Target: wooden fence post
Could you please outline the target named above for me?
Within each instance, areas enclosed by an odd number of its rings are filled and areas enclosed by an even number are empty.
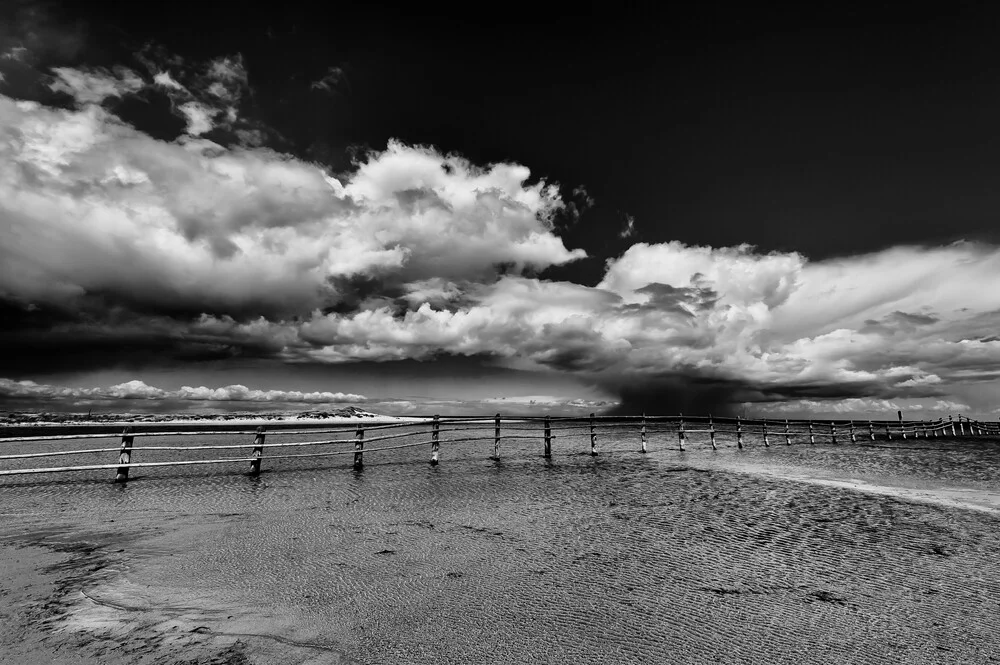
[[[741,416],[737,416],[737,443],[738,449],[743,449],[743,436]]]
[[[789,422],[787,418],[785,420],[784,436],[785,436],[786,445],[791,445],[789,426]]]
[[[830,424],[831,440],[832,444],[837,444],[837,431],[835,423],[831,420]]]
[[[132,431],[130,426],[126,426],[123,432],[118,464],[127,465],[131,463],[131,454],[133,447],[133,438]],[[129,474],[129,466],[121,466],[117,468],[115,482],[127,482]]]
[[[961,414],[960,413],[958,417],[959,423],[960,436],[965,436],[965,429],[962,417],[963,418]]]
[[[265,430],[264,426],[259,426],[256,431],[256,435],[253,443],[252,458],[250,468],[250,474],[255,476],[259,475],[261,466],[261,459],[263,452],[263,446],[265,438]]]
[[[684,451],[685,437],[683,414],[679,414],[680,418],[679,420],[678,437],[678,441],[679,451]]]
[[[595,414],[591,412],[590,417],[590,431],[591,453],[592,456],[597,456],[596,443]]]
[[[891,437],[891,433],[890,426],[887,422],[885,425],[885,431],[886,439],[887,441],[892,440]]]
[[[874,431],[874,427],[872,422],[869,418],[868,423],[869,436],[871,441],[875,441],[876,439]]]
[[[809,444],[815,444],[813,421],[812,423],[811,419],[808,423],[809,439]]]
[[[497,412],[494,422],[495,426],[494,435],[494,459],[500,459],[501,426],[501,414]]]
[[[855,426],[853,420],[850,420],[849,429],[850,427],[850,439],[852,443],[856,443],[857,439],[856,440],[856,435]]]
[[[766,418],[762,424],[762,430],[763,442],[765,447],[769,447],[769,442],[767,424]]]
[[[907,437],[906,436],[906,430],[905,426],[903,422],[902,415],[901,411],[897,411],[899,425],[901,430],[901,436],[904,441]]]
[[[952,415],[949,415],[949,423],[951,431],[951,436],[954,437],[956,436],[956,432],[954,420]]]
[[[714,423],[712,415],[710,413],[709,418],[709,427],[710,439],[711,445],[713,450],[717,450],[716,439],[716,431],[714,427]]]
[[[431,466],[436,466],[438,462],[438,453],[441,449],[441,417],[434,415],[434,428],[431,432]]]
[[[646,454],[647,450],[647,438],[646,417],[645,413],[642,414],[641,423],[640,435],[641,443],[641,452]]]
[[[544,458],[551,458],[551,440],[552,438],[550,417],[546,415],[544,422]]]
[[[356,430],[355,442],[354,465],[354,470],[359,470],[363,468],[364,431],[363,427],[359,426]]]

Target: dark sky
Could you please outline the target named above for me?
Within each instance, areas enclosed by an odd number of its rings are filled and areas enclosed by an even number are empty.
[[[765,250],[796,250],[816,259],[903,243],[940,243],[962,238],[996,241],[1000,164],[1000,50],[998,13],[947,2],[930,9],[904,5],[821,3],[769,8],[700,3],[577,3],[568,12],[543,3],[498,7],[465,3],[322,3],[291,1],[256,9],[250,3],[63,3],[65,17],[86,21],[110,54],[152,40],[191,58],[238,52],[245,58],[259,118],[282,133],[298,154],[308,154],[336,168],[346,167],[350,147],[383,148],[390,137],[458,152],[476,163],[514,160],[569,189],[582,184],[597,203],[564,238],[597,254],[618,252],[629,243],[608,246],[606,229],[622,227],[626,213],[636,218],[637,240],[722,246],[750,242]],[[303,84],[318,79],[333,65],[345,72],[333,96],[312,95]],[[573,278],[598,281],[602,261],[585,261],[567,268]]]
[[[998,389],[1000,341],[993,338],[1000,302],[986,286],[1000,278],[1000,139],[1000,11],[976,4],[799,3],[785,7],[689,3],[432,3],[145,3],[12,0],[0,5],[0,99],[0,156],[16,166],[0,173],[10,203],[0,202],[0,258],[15,268],[0,267],[0,342],[7,350],[0,377],[58,382],[79,391],[98,383],[156,380],[166,390],[239,381],[257,390],[335,390],[397,400],[476,399],[537,395],[702,409],[739,400],[944,399],[945,409]],[[476,166],[525,164],[533,179],[505,192],[506,200],[465,206],[462,192],[485,192],[470,173],[454,173],[443,156],[452,152]],[[540,203],[527,218],[502,217],[532,197],[537,179],[559,184],[565,207],[548,229]],[[184,106],[214,104],[210,130],[197,129]],[[428,176],[416,146],[428,146],[439,182]],[[333,193],[320,174],[333,174],[354,193]],[[189,140],[218,144],[191,162]],[[402,248],[412,252],[390,271],[385,256]],[[272,271],[244,272],[254,255]],[[0,387],[21,399],[38,388]],[[67,132],[59,107],[80,126]],[[392,138],[407,146],[393,163]]]

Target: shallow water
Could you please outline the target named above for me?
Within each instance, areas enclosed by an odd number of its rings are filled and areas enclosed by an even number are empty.
[[[130,559],[118,584],[195,589],[225,606],[288,619],[279,628],[300,641],[324,645],[365,663],[690,662],[843,662],[978,663],[1000,658],[996,638],[1000,600],[1000,519],[988,515],[729,471],[744,462],[855,477],[995,489],[1000,486],[997,442],[976,439],[784,446],[783,438],[766,448],[749,436],[744,451],[721,439],[719,452],[695,438],[681,454],[674,434],[651,433],[648,454],[640,455],[638,433],[601,433],[597,458],[589,455],[589,437],[556,434],[551,460],[541,458],[541,440],[504,442],[500,461],[491,460],[492,430],[482,442],[448,443],[453,434],[442,434],[441,465],[428,466],[429,446],[366,455],[364,471],[351,470],[351,456],[271,461],[266,450],[261,476],[247,477],[245,461],[227,467],[137,468],[126,485],[111,484],[112,470],[34,477],[0,477],[0,527],[4,534],[29,536],[43,529],[102,529],[108,533],[148,534],[129,546]],[[159,445],[192,445],[191,437],[162,437]],[[168,459],[138,448],[133,461]],[[111,594],[116,588],[108,581],[93,594]],[[211,437],[203,442],[231,443],[232,437]]]

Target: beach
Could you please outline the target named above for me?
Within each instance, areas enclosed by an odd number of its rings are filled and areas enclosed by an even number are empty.
[[[1000,663],[996,634],[1000,604],[999,443],[977,438],[763,447],[753,436],[742,451],[726,440],[717,451],[695,438],[679,453],[674,435],[651,434],[648,454],[640,454],[635,433],[601,436],[598,456],[589,455],[589,438],[556,434],[551,460],[542,459],[540,441],[505,442],[501,459],[491,461],[492,441],[454,443],[442,436],[441,465],[430,466],[423,447],[366,455],[364,471],[351,470],[349,457],[267,461],[256,479],[240,468],[135,469],[127,485],[114,485],[106,471],[3,479],[0,483],[0,556],[3,562],[0,663],[656,663]]]

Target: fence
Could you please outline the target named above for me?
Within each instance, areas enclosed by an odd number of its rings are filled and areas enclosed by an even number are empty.
[[[449,438],[447,444],[493,440],[493,458],[500,459],[505,440],[541,440],[543,457],[551,457],[554,425],[557,431],[589,433],[590,455],[598,455],[598,434],[611,428],[635,434],[639,452],[647,452],[650,434],[666,433],[676,438],[676,449],[683,452],[691,434],[697,434],[716,451],[720,437],[734,437],[738,449],[742,449],[749,434],[768,447],[774,442],[815,444],[817,439],[834,444],[849,442],[918,438],[1000,435],[1000,423],[979,421],[961,417],[926,421],[781,420],[694,416],[653,416],[523,417],[503,418],[498,414],[493,417],[435,417],[416,422],[377,423],[372,421],[339,425],[327,428],[290,429],[286,426],[268,431],[263,425],[255,430],[221,428],[194,431],[172,428],[139,431],[128,426],[120,433],[82,433],[0,437],[0,453],[6,444],[44,444],[68,440],[108,439],[121,437],[120,446],[7,454],[0,454],[0,463],[70,456],[117,454],[116,463],[0,469],[0,476],[114,469],[116,482],[127,482],[131,468],[229,464],[247,464],[250,475],[259,475],[264,461],[353,455],[353,468],[362,469],[365,454],[429,445],[430,464],[439,464],[441,433],[474,434]],[[207,436],[253,436],[252,442],[227,445],[165,446],[135,446],[136,438]],[[135,462],[132,455],[148,451],[224,451],[247,451],[244,455],[205,459]],[[350,434],[354,437],[304,441],[273,442],[275,437],[309,434]],[[397,441],[391,444],[366,448],[366,444]],[[414,431],[392,432],[406,427]],[[19,429],[44,429],[40,426]]]

